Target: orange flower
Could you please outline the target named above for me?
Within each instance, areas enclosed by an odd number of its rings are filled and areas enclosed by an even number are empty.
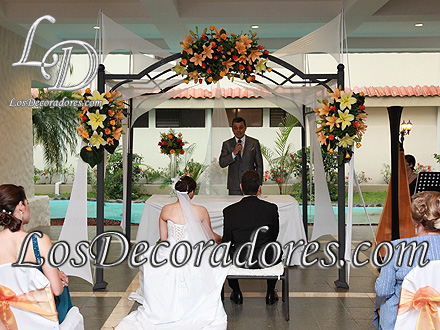
[[[330,132],[333,131],[334,126],[339,127],[339,123],[336,123],[337,119],[338,121],[338,116],[337,118],[334,114],[330,117],[326,117],[327,122],[326,125],[329,126],[330,126]]]
[[[173,150],[172,148],[170,151],[170,154],[174,154],[175,152],[174,148]]]
[[[124,119],[124,115],[123,115],[122,111],[120,111],[115,115],[115,119],[119,121],[123,120]]]
[[[83,113],[81,114],[85,115],[89,108],[90,107],[84,106],[86,107],[82,107]]]
[[[169,139],[172,139],[173,137],[173,135],[169,134],[167,135]]]
[[[114,140],[113,139],[109,137],[108,139],[107,137],[107,145],[114,145]]]
[[[321,116],[325,116],[329,114],[330,109],[328,103],[327,99],[326,101],[325,99],[321,104],[321,108],[319,110],[319,115]]]
[[[88,151],[92,151],[92,149],[89,145],[88,147],[86,147],[87,152]]]
[[[193,71],[193,72],[188,73],[188,76],[195,81],[197,81],[199,77],[199,75],[197,71]]]
[[[85,93],[91,93],[91,92],[90,88],[86,88]]]
[[[217,49],[218,52],[223,53],[224,48],[222,47],[224,46],[219,46]]]
[[[242,43],[247,47],[245,48],[249,48],[251,46],[252,40],[250,40],[249,41],[248,36],[246,33],[246,35],[242,35],[240,36]]]
[[[115,120],[111,120],[110,123],[110,125],[115,126],[116,123]]]
[[[210,28],[210,29],[212,32],[215,28],[215,26],[211,25]]]
[[[257,49],[258,50],[252,50],[250,56],[249,54],[249,59],[253,62],[260,57],[263,53],[261,52]]]
[[[111,96],[111,93],[110,92],[106,92],[105,96],[108,98],[112,97]]]
[[[121,127],[117,129],[113,132],[113,135],[114,139],[119,140],[122,133],[122,127]]]
[[[194,56],[189,60],[194,63],[195,63],[195,65],[203,66],[202,65],[203,61],[205,58],[206,57],[202,54],[198,55],[200,54],[194,53]]]
[[[334,93],[331,93],[329,94],[333,100],[334,98],[335,100],[340,98],[341,97],[341,93],[340,89],[336,88],[335,89]]]
[[[224,40],[226,40],[227,36],[227,35],[228,34],[225,33],[221,34],[220,38]]]
[[[114,91],[111,92],[111,97],[114,98],[118,97],[120,95],[119,91],[114,90]]]
[[[209,82],[212,82],[213,81],[213,77],[211,76],[207,78],[208,83]]]
[[[187,65],[187,59],[182,59],[181,62],[182,65]]]
[[[227,73],[228,73],[230,68],[232,68],[235,63],[236,62],[234,62],[230,59],[226,60],[228,61],[223,61],[222,64],[224,67],[224,72]]]
[[[322,146],[324,143],[324,145],[326,144],[327,136],[326,136],[322,133],[321,132],[318,136],[318,142],[320,142]]]
[[[242,42],[236,41],[236,45],[235,48],[236,48],[238,53],[241,54],[245,53],[247,49],[244,43]]]
[[[87,131],[84,130],[82,133],[82,137],[86,139],[89,138],[89,133],[88,135]]]
[[[115,113],[114,111],[110,109],[108,112],[108,115],[111,117],[113,117]]]
[[[85,130],[85,129],[81,124],[77,129],[79,137],[80,136],[82,136],[82,134]]]
[[[214,51],[213,52],[212,47],[210,44],[208,47],[204,45],[203,44],[203,49],[204,49],[202,53],[202,55],[203,55],[208,58],[211,59],[212,59],[212,55]]]
[[[105,129],[105,134],[108,135],[111,133],[111,130],[108,128]]]
[[[248,59],[246,55],[244,54],[240,56],[237,61],[240,63],[242,63],[246,64],[246,63]]]
[[[227,74],[223,71],[220,72],[220,77],[223,77]]]

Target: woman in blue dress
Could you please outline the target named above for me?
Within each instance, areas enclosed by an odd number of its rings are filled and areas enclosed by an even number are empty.
[[[395,240],[391,242],[394,248],[400,243],[404,241],[408,243],[415,242],[419,245],[423,242],[428,242],[427,252],[424,260],[440,260],[440,192],[426,191],[412,196],[411,214],[415,229],[416,237]],[[385,330],[393,330],[396,321],[402,283],[405,277],[413,268],[417,266],[420,255],[421,247],[415,255],[414,261],[412,265],[407,263],[412,250],[408,249],[404,255],[403,262],[401,266],[396,265],[399,255],[395,249],[393,250],[394,254],[390,262],[381,268],[380,275],[376,281],[375,288],[378,298],[382,297],[386,299],[385,303],[380,307],[380,316],[378,329]]]

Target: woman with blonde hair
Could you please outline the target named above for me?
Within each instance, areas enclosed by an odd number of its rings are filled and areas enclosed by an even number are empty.
[[[412,195],[411,213],[416,235],[415,237],[395,240],[391,242],[394,248],[401,242],[409,243],[414,242],[418,245],[423,242],[427,242],[428,246],[424,260],[440,260],[440,192],[426,191]],[[386,298],[385,302],[380,308],[379,329],[386,330],[393,329],[396,321],[402,283],[405,277],[412,269],[418,265],[422,248],[418,248],[412,264],[408,264],[411,253],[411,249],[406,250],[404,254],[403,261],[400,267],[397,264],[399,255],[398,250],[394,249],[394,253],[391,261],[381,268],[380,275],[377,280],[375,286],[376,293],[378,297]]]

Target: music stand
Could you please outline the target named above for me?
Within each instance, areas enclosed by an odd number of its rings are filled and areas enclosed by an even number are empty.
[[[440,191],[440,172],[420,172],[418,175],[415,193],[426,191]]]

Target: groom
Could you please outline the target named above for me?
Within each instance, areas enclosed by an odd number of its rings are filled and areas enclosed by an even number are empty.
[[[223,168],[228,166],[228,173],[227,188],[229,192],[229,195],[241,195],[240,184],[240,180],[244,172],[251,170],[256,170],[259,175],[261,184],[263,176],[263,161],[259,141],[246,135],[245,134],[247,128],[245,120],[241,117],[237,117],[232,120],[232,129],[234,137],[223,142],[221,153],[219,160],[219,165]]]
[[[252,234],[260,227],[265,226],[270,228],[266,231],[259,230],[254,252],[251,261],[257,261],[251,268],[260,268],[258,261],[258,257],[259,253],[268,243],[276,241],[279,231],[279,218],[277,205],[261,200],[256,196],[261,195],[261,186],[259,174],[255,171],[248,171],[243,174],[240,186],[244,196],[240,201],[225,208],[223,211],[224,222],[222,242],[231,242],[231,257],[233,258],[234,252],[239,250],[242,245],[251,241]],[[230,297],[233,302],[237,304],[243,304],[243,299],[237,279],[228,279],[229,285],[233,291]],[[270,305],[274,304],[278,297],[275,291],[276,280],[267,280],[267,287],[266,304]],[[269,263],[274,259],[273,250],[268,247],[265,257],[267,263]],[[243,256],[246,253],[240,253],[240,261],[248,258]]]

